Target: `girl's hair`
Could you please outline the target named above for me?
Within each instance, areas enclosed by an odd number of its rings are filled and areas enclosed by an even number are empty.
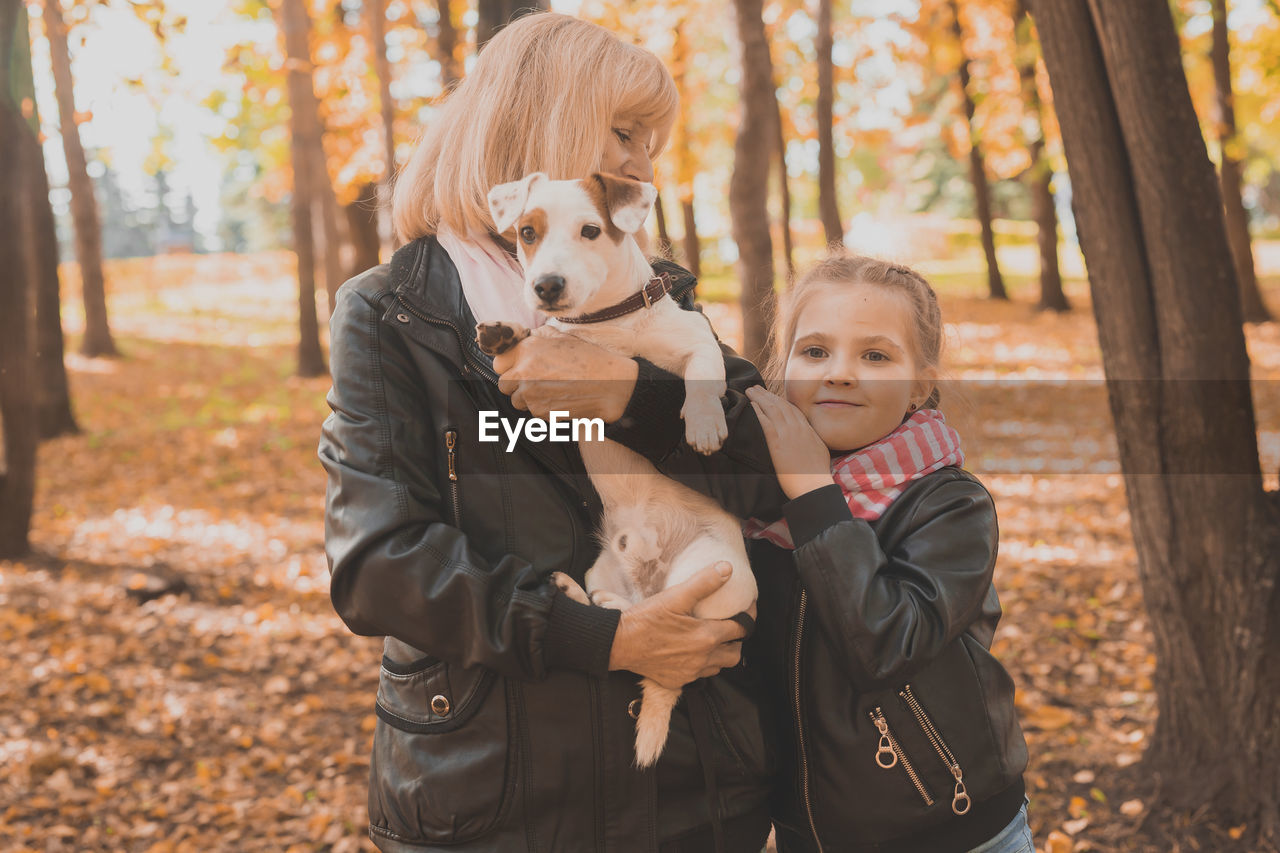
[[[598,169],[611,130],[610,123],[619,117],[642,122],[655,131],[649,155],[656,156],[666,144],[678,107],[678,93],[671,75],[654,53],[624,42],[604,28],[567,15],[546,12],[526,15],[505,27],[487,43],[471,70],[431,119],[412,156],[397,177],[392,198],[392,221],[397,238],[406,242],[436,231],[442,223],[462,235],[493,230],[486,197],[492,187],[540,170],[553,179],[577,179]]]
[[[807,270],[779,300],[778,314],[771,335],[770,357],[763,372],[769,389],[781,396],[786,363],[795,340],[798,319],[807,302],[825,287],[865,283],[899,292],[910,301],[914,323],[914,356],[921,366],[937,368],[940,362],[944,332],[939,305],[934,290],[923,276],[908,267],[879,259],[840,251],[830,255]],[[922,408],[936,408],[941,400],[937,385]]]

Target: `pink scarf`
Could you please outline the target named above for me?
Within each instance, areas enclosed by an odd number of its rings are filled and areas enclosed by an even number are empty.
[[[935,409],[924,409],[914,413],[898,428],[875,443],[832,460],[832,479],[840,485],[854,517],[871,521],[880,517],[910,482],[948,466],[963,465],[964,457],[957,431],[946,424],[945,416]],[[793,549],[794,545],[785,519],[768,524],[753,518],[743,523],[744,536],[755,539],[764,539],[784,548]]]

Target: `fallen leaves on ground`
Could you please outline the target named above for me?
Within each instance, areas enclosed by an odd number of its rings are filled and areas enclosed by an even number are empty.
[[[160,258],[116,264],[112,271],[114,324],[127,358],[115,362],[69,357],[75,407],[84,433],[47,442],[41,449],[32,559],[0,564],[0,732],[0,849],[12,851],[371,851],[363,830],[379,643],[348,634],[330,607],[322,548],[324,475],[314,456],[328,382],[292,377],[296,298],[288,256]],[[968,459],[996,496],[1002,528],[997,581],[1005,611],[995,650],[1013,673],[1032,763],[1027,775],[1033,830],[1043,853],[1162,849],[1138,831],[1150,804],[1117,786],[1118,772],[1139,761],[1155,716],[1151,646],[1087,293],[1078,280],[1068,286],[1078,310],[1068,315],[1034,313],[1026,303],[998,304],[945,281],[938,283],[949,328],[950,416],[965,438]],[[1280,332],[1257,327],[1248,340],[1259,379],[1280,377]],[[1259,395],[1264,470],[1280,468],[1280,405]],[[735,307],[709,304],[707,311],[726,340],[741,340]],[[1245,828],[1232,827],[1206,837],[1239,838]]]

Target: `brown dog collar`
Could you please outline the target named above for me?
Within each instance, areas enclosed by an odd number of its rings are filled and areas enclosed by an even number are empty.
[[[670,274],[663,272],[652,277],[640,291],[609,307],[572,318],[556,318],[560,322],[571,324],[586,324],[602,322],[620,317],[643,308],[648,308],[668,294],[673,288],[674,284]]]

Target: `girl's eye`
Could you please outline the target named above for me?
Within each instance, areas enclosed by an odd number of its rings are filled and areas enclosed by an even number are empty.
[[[532,244],[536,239],[537,235],[535,230],[530,226],[525,226],[520,229],[520,238],[527,244]]]
[[[821,358],[826,355],[826,351],[817,346],[809,346],[801,349],[801,354],[810,358]]]
[[[590,224],[586,224],[581,230],[581,235],[588,240],[595,240],[601,233],[601,229],[597,226]]]
[[[626,131],[614,128],[613,131],[615,135],[623,145],[629,144],[631,140],[631,134]]]
[[[866,359],[873,362],[890,361],[889,357],[884,353],[879,351],[869,351],[865,356]]]

